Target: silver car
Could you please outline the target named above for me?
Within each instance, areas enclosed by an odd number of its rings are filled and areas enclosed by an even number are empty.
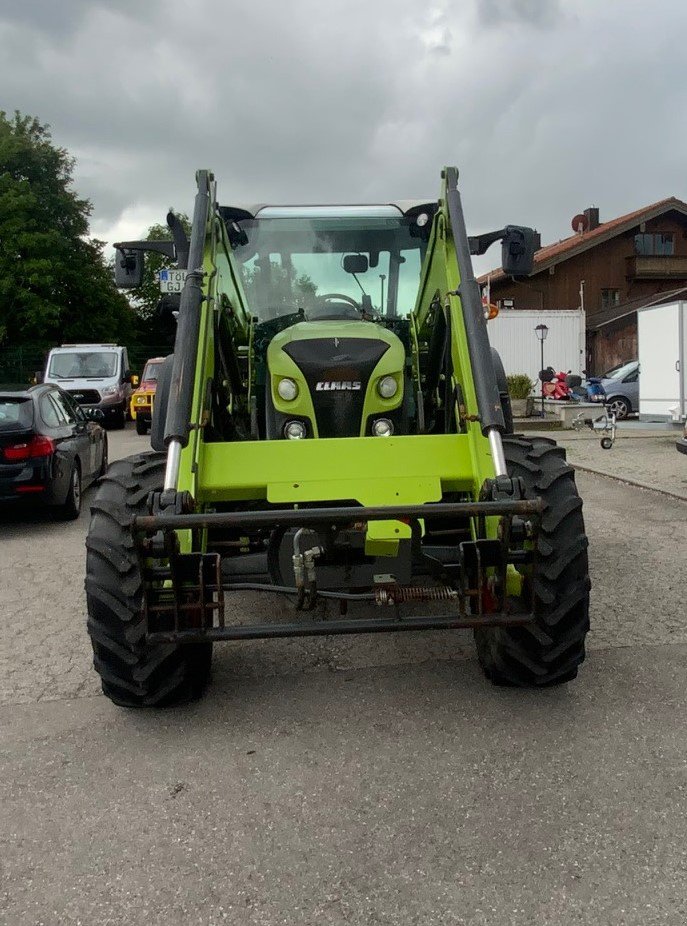
[[[617,420],[626,419],[628,415],[639,411],[639,361],[631,361],[608,370],[601,378],[601,383],[606,394],[606,406],[610,412],[614,412]]]

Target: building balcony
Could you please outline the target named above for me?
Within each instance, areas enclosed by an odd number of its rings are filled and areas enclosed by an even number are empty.
[[[645,279],[687,279],[687,256],[634,256],[626,259],[626,275],[628,279],[636,280]]]

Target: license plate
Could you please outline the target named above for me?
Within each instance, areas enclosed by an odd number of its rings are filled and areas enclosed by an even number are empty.
[[[164,293],[181,293],[186,279],[187,271],[180,269],[164,269],[159,271],[159,281],[160,291]]]

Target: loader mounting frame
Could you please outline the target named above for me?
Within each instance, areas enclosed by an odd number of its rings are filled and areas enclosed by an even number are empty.
[[[144,605],[147,638],[150,643],[208,642],[289,637],[525,625],[535,620],[531,608],[514,613],[509,604],[507,566],[532,566],[535,551],[509,548],[512,536],[524,537],[528,526],[542,514],[541,500],[509,497],[495,484],[491,489],[492,500],[424,505],[315,508],[236,512],[180,513],[182,506],[162,508],[158,513],[135,518],[134,529],[144,583]],[[373,590],[360,593],[317,589],[316,583],[307,589],[307,610],[312,610],[319,598],[340,601],[343,614],[348,602],[376,603],[388,611],[385,617],[317,619],[280,623],[226,624],[224,612],[225,592],[246,590],[293,595],[303,604],[302,588],[255,582],[224,581],[219,553],[180,553],[175,548],[175,530],[205,530],[218,527],[250,529],[260,527],[330,527],[394,519],[410,525],[415,560],[428,559],[421,549],[421,520],[428,517],[439,520],[499,518],[499,539],[482,538],[458,545],[456,563],[429,564],[435,581],[447,584],[400,586],[389,575],[380,575]],[[402,602],[452,600],[454,613],[426,616],[403,616]],[[162,567],[155,555],[166,551],[166,563]]]

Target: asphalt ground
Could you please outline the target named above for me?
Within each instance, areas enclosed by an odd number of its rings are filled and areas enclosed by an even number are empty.
[[[640,422],[620,422],[616,440],[610,451],[600,448],[600,434],[594,434],[590,431],[562,431],[550,435],[566,448],[569,461],[577,467],[595,471],[616,478],[668,493],[687,500],[687,455],[677,452],[676,441],[682,437],[682,428],[666,428],[658,429],[642,428]]]
[[[215,647],[214,680],[203,702],[172,711],[126,712],[100,696],[84,625],[83,568],[87,515],[68,525],[10,514],[0,524],[0,924],[270,924],[285,923],[474,924],[683,924],[687,919],[687,616],[684,604],[687,557],[687,503],[582,471],[578,476],[591,544],[593,600],[589,655],[576,683],[537,693],[493,688],[481,677],[468,632],[260,642]],[[147,442],[130,431],[110,433],[112,459],[142,448]],[[245,596],[233,604],[237,609],[286,608],[283,603]]]

